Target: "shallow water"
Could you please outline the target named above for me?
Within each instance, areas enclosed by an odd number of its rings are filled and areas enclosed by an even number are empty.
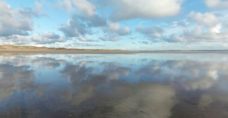
[[[20,55],[0,55],[0,118],[228,118],[228,55],[224,54],[213,54],[207,53],[199,54],[154,54],[104,55],[87,55],[77,54],[79,55],[68,54]]]

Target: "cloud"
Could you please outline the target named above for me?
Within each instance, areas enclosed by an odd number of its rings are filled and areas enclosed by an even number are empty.
[[[42,34],[32,37],[31,40],[34,42],[44,44],[58,42],[66,41],[61,36],[55,33],[49,32]]]
[[[75,44],[85,39],[87,42],[96,41],[100,44],[113,47],[120,44],[133,48],[136,47],[143,47],[145,46],[142,42],[147,43],[146,46],[154,45],[153,42],[160,43],[166,45],[166,43],[176,43],[183,42],[187,44],[201,42],[210,42],[215,41],[222,42],[226,40],[228,36],[228,32],[226,20],[228,18],[224,18],[224,14],[226,14],[226,10],[222,11],[219,10],[213,11],[207,8],[202,12],[197,11],[191,12],[191,8],[182,8],[182,4],[184,0],[159,0],[161,1],[153,0],[108,0],[104,1],[100,0],[64,0],[62,1],[58,0],[62,7],[70,12],[69,14],[65,12],[59,12],[63,18],[50,23],[51,26],[58,25],[58,29],[60,32],[54,32],[60,34],[43,33],[45,34],[38,34],[40,27],[44,22],[48,24],[52,18],[55,18],[56,14],[51,11],[56,10],[55,7],[50,7],[51,3],[38,0],[37,2],[32,2],[32,4],[27,4],[26,8],[21,8],[23,6],[11,7],[4,1],[0,2],[1,13],[0,22],[0,38],[1,42],[5,43],[4,40],[8,40],[13,44],[21,43],[25,44],[35,43],[45,44],[49,43],[58,42],[59,46],[76,42]],[[224,0],[205,0],[209,6],[218,8],[222,5],[225,5],[226,1]],[[37,20],[37,16],[44,15],[44,7],[46,13],[49,13],[47,19]],[[185,19],[188,24],[173,26],[173,22],[179,22]],[[179,12],[183,12],[179,18],[179,16],[175,17],[167,18],[166,17],[178,15]],[[67,41],[69,39],[73,41],[62,42],[64,37]],[[69,17],[68,21],[61,23],[67,17]],[[38,29],[33,30],[33,25]],[[117,41],[115,46],[113,41]],[[186,15],[186,12],[191,13]],[[23,41],[22,42],[23,38],[27,40]],[[136,27],[140,25],[142,27]],[[30,37],[31,43],[29,40]]]
[[[85,14],[79,14],[72,16],[70,20],[65,24],[60,27],[60,31],[62,31],[66,37],[79,37],[84,36],[88,34],[92,34],[92,29],[97,28],[101,31],[106,32],[106,33],[103,38],[102,36],[101,39],[110,39],[110,37],[115,37],[124,36],[128,35],[131,31],[129,27],[125,26],[121,26],[119,22],[113,22],[101,17],[96,13],[96,8],[91,2],[84,0],[77,1],[67,0],[69,1],[64,1],[64,5],[66,9],[70,9],[71,10],[75,8],[79,9],[81,8],[78,8],[77,4],[81,4],[80,2],[84,3],[86,4],[82,6],[91,6],[89,7],[84,7],[89,9],[91,10],[80,10]],[[120,0],[116,1],[112,0],[108,0],[108,5],[110,5],[112,9],[114,14],[111,15],[116,18],[113,19],[121,19],[142,18],[151,18],[158,17],[171,16],[176,14],[179,12],[181,5],[181,0],[164,0],[161,2],[152,0],[148,1],[138,1],[133,2],[128,0]],[[167,9],[167,5],[169,6],[170,9]],[[124,11],[126,12],[120,12],[119,10]],[[118,10],[116,9],[116,8],[122,8]],[[135,5],[135,2],[139,3]],[[158,4],[161,7],[157,7]],[[87,11],[92,11],[90,12],[85,12]],[[164,7],[165,9],[162,8]]]
[[[55,33],[49,32],[41,34],[27,35],[15,35],[11,36],[3,37],[0,38],[0,42],[4,44],[4,43],[9,44],[9,43],[12,44],[23,44],[27,45],[34,44],[49,44],[53,43],[66,41],[63,37]]]
[[[175,41],[194,42],[219,42],[224,44],[225,41],[227,41],[228,33],[225,29],[224,26],[224,15],[216,15],[215,13],[209,12],[202,13],[198,12],[191,12],[187,21],[188,23],[188,25],[181,28],[182,29],[182,33],[178,34],[177,32],[173,33],[172,36],[169,37],[176,40]]]
[[[7,4],[4,1],[0,1],[0,15],[1,13],[0,22],[0,36],[4,36],[19,35],[28,35],[31,30],[32,32],[32,26],[33,28],[32,21],[32,16],[31,12],[24,9],[25,10],[17,10],[12,8]]]
[[[114,22],[109,22],[108,25],[110,31],[118,34],[119,35],[126,35],[130,33],[130,28],[128,27],[124,27],[119,24],[120,23]]]
[[[48,15],[44,13],[44,8],[43,3],[39,2],[41,1],[36,1],[38,2],[35,2],[35,6],[33,11],[32,9],[34,15],[37,16],[39,16]]]
[[[96,14],[96,8],[92,3],[87,0],[65,0],[61,1],[62,6],[66,9],[66,10],[71,11],[75,9],[77,9],[83,13],[84,14],[88,16],[92,16]]]
[[[61,26],[59,30],[63,32],[66,37],[77,37],[81,35],[84,35],[88,32],[86,28],[88,27],[84,24],[79,22],[83,22],[82,21],[78,21],[76,18],[76,20],[72,17],[65,25]]]
[[[151,40],[155,41],[156,40],[160,40],[162,37],[163,39],[163,37],[165,33],[164,29],[160,27],[139,27],[138,26],[137,31],[147,37]]]
[[[225,44],[226,42],[224,41],[227,41],[228,36],[228,32],[221,33],[217,34],[213,34],[208,32],[202,33],[197,33],[198,30],[194,31],[196,32],[192,31],[188,31],[183,33],[184,34],[178,35],[172,35],[174,36],[170,38],[176,39],[173,41],[180,42],[178,41],[187,42],[195,43],[200,42],[205,42],[212,43],[211,45],[215,45],[213,43],[217,43],[216,42]]]
[[[181,0],[139,0],[110,0],[109,3],[110,6],[114,8],[112,16],[115,18],[113,19],[120,20],[130,19],[139,18],[146,19],[164,17],[177,15],[181,9],[181,4],[182,4]]]
[[[175,43],[179,42],[183,43],[187,43],[189,44],[202,42],[211,43],[210,45],[215,42],[220,43],[222,42],[224,44],[225,40],[226,42],[228,37],[228,33],[226,30],[225,26],[225,22],[226,16],[222,14],[219,14],[211,12],[207,12],[203,13],[199,12],[190,12],[187,18],[185,19],[165,24],[165,26],[158,26],[160,27],[154,26],[142,26],[137,28],[136,30],[141,34],[147,38],[154,42],[164,42]]]
[[[228,0],[205,0],[205,2],[208,7],[215,8],[228,8]]]
[[[78,37],[83,36],[87,34],[90,34],[92,28],[101,27],[106,25],[106,20],[105,20],[99,16],[98,15],[90,16],[91,17],[83,16],[79,16],[75,15],[73,16],[72,16],[70,20],[65,24],[61,26],[59,30],[63,32],[64,33],[66,37],[70,37],[70,38],[74,37]]]
[[[214,33],[219,33],[221,32],[221,28],[222,26],[218,18],[215,14],[209,12],[203,13],[195,12],[191,12],[190,14],[190,18],[194,20],[198,25],[206,27],[209,31],[209,32]]]
[[[137,33],[138,33],[144,37],[146,39],[153,42],[162,42],[167,43],[165,42],[172,43],[180,42],[184,41],[188,41],[188,39],[182,39],[178,37],[181,35],[182,35],[186,32],[190,30],[190,28],[187,24],[189,23],[185,21],[176,21],[174,22],[173,22],[165,24],[165,28],[164,26],[140,26],[136,28]]]

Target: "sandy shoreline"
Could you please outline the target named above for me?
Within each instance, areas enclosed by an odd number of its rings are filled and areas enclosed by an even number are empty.
[[[37,53],[44,53],[65,54],[69,53],[70,54],[126,54],[143,53],[228,53],[228,50],[157,50],[149,51],[129,50],[114,50],[96,49],[75,49],[57,48],[37,47],[31,46],[24,46],[6,45],[0,45],[0,54],[9,53],[17,54],[18,53],[25,53],[27,54],[32,53],[30,54]]]

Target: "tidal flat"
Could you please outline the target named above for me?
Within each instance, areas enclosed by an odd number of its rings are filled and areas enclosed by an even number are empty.
[[[0,118],[228,118],[228,55],[225,53],[171,53],[150,53],[146,54],[54,54],[0,54]]]

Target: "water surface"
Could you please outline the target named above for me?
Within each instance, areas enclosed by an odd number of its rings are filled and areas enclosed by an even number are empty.
[[[212,54],[208,53],[200,54],[188,54],[140,54],[118,55],[100,55],[96,54],[90,55],[76,54],[78,55],[68,54],[57,54],[15,55],[0,55],[0,118],[228,118],[228,55],[224,54]]]

